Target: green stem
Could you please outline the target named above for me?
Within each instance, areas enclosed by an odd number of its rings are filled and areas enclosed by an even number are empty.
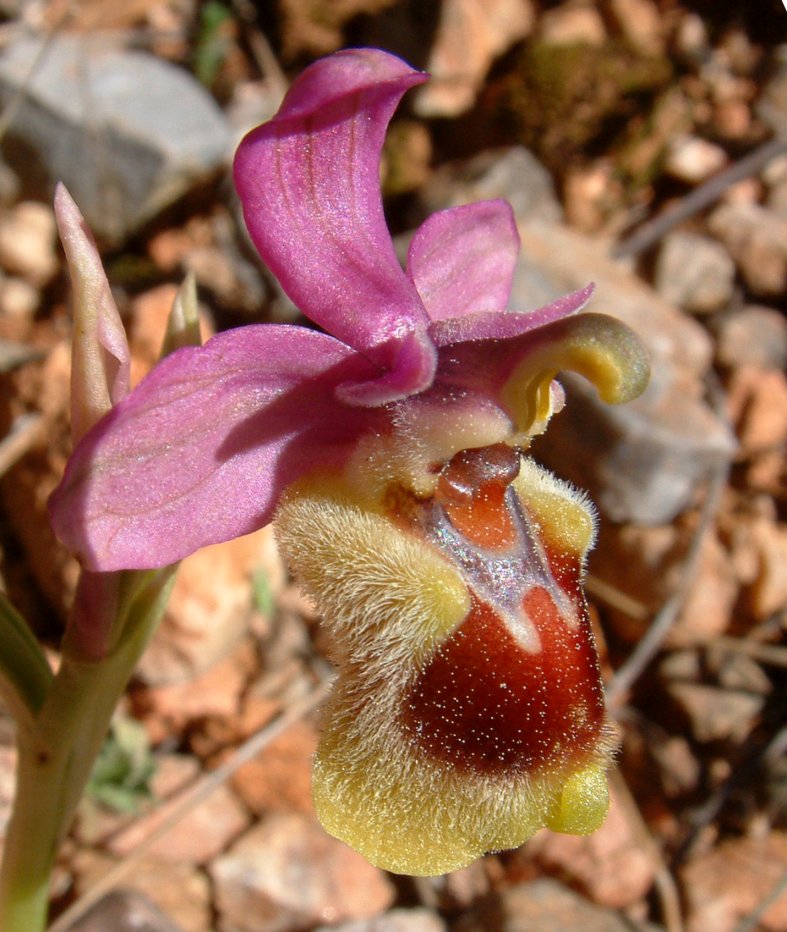
[[[38,716],[32,722],[21,724],[18,731],[17,791],[5,841],[0,886],[0,928],[5,932],[38,932],[45,928],[48,902],[49,880],[57,851],[70,824],[119,699],[163,611],[172,574],[165,570],[166,575],[138,574],[140,585],[134,587],[118,614],[123,616],[122,634],[109,657],[91,662],[66,654]]]

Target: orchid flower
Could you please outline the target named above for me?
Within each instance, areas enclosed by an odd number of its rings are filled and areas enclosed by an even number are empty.
[[[596,829],[607,810],[605,773],[613,744],[581,581],[584,559],[594,535],[594,515],[586,498],[536,465],[524,452],[564,400],[554,375],[566,368],[590,378],[604,400],[615,404],[636,397],[647,381],[649,366],[636,336],[618,320],[581,311],[592,293],[590,287],[527,314],[506,310],[519,244],[511,207],[499,200],[448,209],[429,218],[412,237],[405,269],[400,266],[384,219],[379,177],[386,127],[402,95],[427,77],[382,50],[344,50],[310,66],[293,85],[276,116],[243,139],[235,161],[235,179],[251,239],[292,300],[321,330],[285,325],[252,325],[221,333],[199,348],[181,348],[166,358],[79,443],[51,503],[52,522],[63,541],[92,569],[146,568],[170,564],[199,547],[241,535],[274,520],[281,549],[299,580],[324,614],[338,677],[327,708],[313,776],[317,813],[326,829],[386,869],[428,876],[461,867],[486,851],[517,846],[542,826],[581,834]]]

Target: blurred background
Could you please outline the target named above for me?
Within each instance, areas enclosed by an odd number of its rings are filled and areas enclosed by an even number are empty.
[[[78,570],[48,530],[45,505],[68,456],[69,291],[50,202],[56,181],[64,180],[95,232],[131,342],[135,380],[154,365],[176,288],[189,271],[196,277],[205,334],[250,322],[301,320],[247,241],[228,173],[234,149],[244,133],[273,114],[291,80],[312,60],[349,44],[385,47],[433,74],[429,84],[408,95],[388,131],[382,176],[388,222],[399,243],[431,212],[456,203],[503,196],[514,206],[523,244],[511,307],[524,312],[594,280],[592,309],[622,317],[639,332],[651,353],[654,380],[644,398],[619,410],[605,409],[586,386],[567,379],[568,404],[533,451],[558,474],[589,490],[600,508],[601,532],[589,565],[588,587],[610,704],[622,741],[608,822],[590,839],[540,833],[520,850],[492,856],[445,878],[417,880],[387,876],[323,833],[311,812],[310,762],[317,736],[316,696],[328,676],[316,614],[286,576],[269,529],[186,559],[167,616],[124,701],[58,868],[54,900],[57,929],[277,932],[327,928],[356,932],[556,932],[560,930],[734,932],[787,929],[786,727],[787,515],[785,452],[787,437],[787,12],[779,0],[751,4],[684,0],[148,0],[1,0],[0,28],[0,582],[50,649],[53,661]],[[0,830],[6,818],[14,782],[11,720],[0,716]]]

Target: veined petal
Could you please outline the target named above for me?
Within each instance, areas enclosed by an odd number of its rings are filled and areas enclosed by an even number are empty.
[[[335,386],[348,380],[360,381],[374,371],[367,361],[331,337],[299,327],[253,325],[220,334],[200,348],[184,347],[164,359],[123,402],[85,436],[70,458],[63,481],[50,500],[51,519],[58,537],[91,569],[103,570],[152,568],[172,563],[198,548],[249,533],[268,522],[284,488],[311,469],[338,467],[349,456],[360,434],[385,427],[384,412],[341,406],[335,399]]]
[[[592,296],[594,285],[589,283],[585,288],[561,297],[545,306],[529,312],[519,312],[500,310],[484,313],[470,313],[463,317],[439,320],[430,325],[429,331],[435,346],[442,347],[462,342],[494,339],[501,340],[519,336],[557,320],[574,315],[584,308]]]
[[[448,209],[431,215],[414,234],[408,252],[407,269],[432,320],[459,318],[469,314],[501,310],[508,305],[516,262],[520,244],[512,209],[506,201],[493,200]]]
[[[442,347],[434,391],[451,390],[469,394],[480,404],[493,404],[504,410],[512,423],[513,441],[517,434],[527,437],[539,432],[553,411],[553,380],[560,371],[574,371],[586,378],[596,387],[603,401],[614,405],[630,401],[643,391],[649,378],[649,361],[640,340],[629,327],[617,319],[602,314],[587,313],[557,320],[508,339],[474,339]]]
[[[403,384],[400,396],[424,389],[434,372],[434,356],[425,329],[428,319],[416,290],[399,265],[383,213],[379,175],[383,139],[390,117],[405,91],[427,78],[390,54],[374,49],[341,51],[310,66],[292,86],[275,118],[247,135],[236,154],[234,174],[248,229],[260,254],[302,312],[339,339],[362,352],[383,372],[401,368],[394,380]],[[401,345],[409,338],[409,346],[402,360]],[[416,350],[423,358],[414,366],[412,357]]]

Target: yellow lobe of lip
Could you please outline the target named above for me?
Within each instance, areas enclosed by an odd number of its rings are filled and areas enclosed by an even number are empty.
[[[518,496],[528,507],[539,522],[543,542],[557,551],[575,554],[583,559],[595,541],[596,525],[594,508],[588,497],[568,483],[558,479],[531,459],[524,456],[521,461],[520,472],[512,484]]]
[[[605,771],[601,766],[593,765],[568,777],[547,816],[546,823],[547,827],[556,832],[584,835],[591,834],[599,828],[605,819],[609,803],[607,781]]]
[[[297,572],[299,582],[324,613],[334,647],[332,657],[339,665],[349,649],[358,661],[365,657],[371,675],[376,659],[393,669],[400,650],[405,650],[410,664],[425,656],[462,621],[470,607],[470,595],[459,574],[440,555],[413,536],[404,534],[384,513],[353,502],[347,493],[315,481],[302,484],[288,494],[276,514],[275,525],[277,540],[283,556]]]

